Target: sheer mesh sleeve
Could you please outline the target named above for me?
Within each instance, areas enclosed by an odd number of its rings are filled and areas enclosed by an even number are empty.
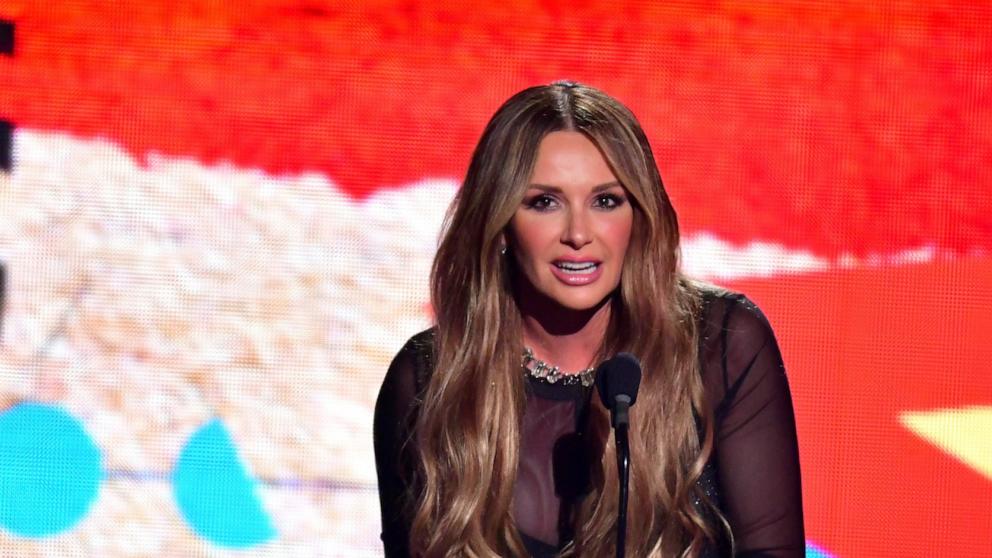
[[[382,522],[382,540],[387,558],[409,556],[409,529],[412,518],[414,470],[411,436],[415,418],[414,414],[418,389],[419,359],[415,337],[395,357],[386,374],[375,405],[373,430],[375,455]]]
[[[716,460],[722,507],[731,526],[738,557],[803,557],[805,549],[799,456],[792,402],[780,352],[773,333],[765,317],[755,305],[742,296],[724,296],[708,302],[702,331],[704,346],[701,354],[704,378],[711,401],[716,402]]]

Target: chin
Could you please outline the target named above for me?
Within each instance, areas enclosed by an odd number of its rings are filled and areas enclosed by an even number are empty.
[[[564,308],[573,311],[585,311],[593,309],[599,306],[610,297],[610,292],[606,293],[590,293],[587,295],[572,294],[568,296],[550,296],[551,299]]]

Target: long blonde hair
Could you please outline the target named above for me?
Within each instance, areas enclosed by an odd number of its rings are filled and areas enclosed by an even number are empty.
[[[420,556],[501,556],[526,554],[511,514],[513,488],[517,471],[525,393],[520,367],[522,325],[511,285],[512,262],[500,254],[501,238],[527,187],[540,142],[550,132],[564,130],[582,132],[598,146],[630,196],[634,210],[633,230],[618,289],[612,294],[610,323],[599,354],[602,358],[624,349],[641,357],[644,373],[638,404],[632,409],[630,502],[630,517],[638,518],[627,534],[627,550],[631,555],[693,556],[726,525],[706,521],[707,515],[721,519],[719,512],[694,488],[712,448],[712,421],[698,369],[696,324],[700,301],[697,289],[679,273],[679,235],[676,215],[663,186],[647,138],[632,113],[619,102],[596,89],[567,81],[523,90],[504,103],[489,122],[472,157],[467,176],[450,209],[432,271],[431,294],[436,320],[434,370],[425,390],[413,437],[419,461],[419,498],[411,531],[411,549]],[[564,549],[567,556],[602,556],[614,553],[617,479],[614,449],[606,409],[597,401],[591,404],[588,432],[603,446],[602,458],[593,464],[591,489],[578,508],[574,540]],[[701,499],[710,511],[697,509],[692,499]]]

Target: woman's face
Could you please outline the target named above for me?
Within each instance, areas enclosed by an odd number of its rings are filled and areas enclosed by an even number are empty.
[[[509,227],[509,243],[519,271],[538,293],[571,310],[585,310],[597,306],[619,285],[622,267],[632,231],[633,211],[627,195],[596,145],[584,135],[577,132],[561,131],[548,134],[540,144],[533,174],[521,205],[512,218]]]

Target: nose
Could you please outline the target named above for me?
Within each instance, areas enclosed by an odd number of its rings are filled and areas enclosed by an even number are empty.
[[[561,242],[577,250],[590,243],[592,238],[589,228],[589,216],[581,209],[569,211],[561,239]]]

